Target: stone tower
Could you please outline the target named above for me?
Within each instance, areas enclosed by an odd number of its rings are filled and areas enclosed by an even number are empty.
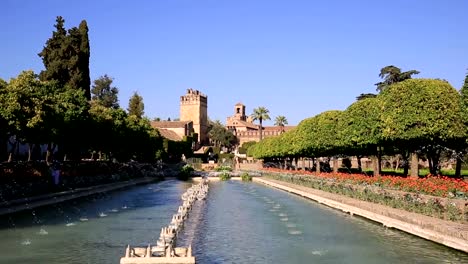
[[[203,144],[208,142],[207,130],[208,126],[207,105],[207,96],[196,90],[191,89],[187,89],[186,95],[181,96],[180,101],[180,121],[192,121],[194,130],[198,135],[198,142]]]
[[[237,103],[235,106],[234,119],[245,121],[246,121],[245,109],[245,105],[244,105],[241,103]]]

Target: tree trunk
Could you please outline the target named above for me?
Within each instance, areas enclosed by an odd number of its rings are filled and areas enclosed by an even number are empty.
[[[334,174],[338,173],[338,159],[337,157],[333,157],[333,172]]]
[[[287,160],[288,159],[284,158],[284,169],[287,169],[288,168],[287,164]]]
[[[261,142],[262,138],[262,131],[263,133],[262,129],[263,131],[262,126],[262,119],[261,118],[259,119],[260,127],[259,125],[260,135],[259,136]]]
[[[410,153],[406,152],[402,155],[403,162],[404,160],[404,167],[403,165],[404,172],[403,170],[403,175],[406,176],[408,175],[409,165],[409,154]]]
[[[296,157],[294,157],[295,166],[295,170],[298,171],[298,158]]]
[[[305,161],[304,157],[299,158],[301,159],[302,172],[303,171],[305,171]]]
[[[398,155],[396,155],[396,163],[394,171],[395,169],[395,171],[398,170],[399,166],[399,163],[400,159]]]
[[[382,153],[381,148],[379,145],[377,148],[377,153],[378,165],[377,169],[378,167],[378,174],[380,175],[382,171],[381,165],[382,163]]]
[[[456,160],[455,179],[456,178],[461,178],[461,174],[462,160],[461,154],[458,154]]]
[[[319,174],[320,172],[320,160],[317,156],[316,161],[316,173]]]
[[[374,178],[375,176],[379,176],[380,175],[379,172],[379,168],[378,164],[379,160],[377,156],[372,156],[372,162],[373,174]]]
[[[16,149],[17,142],[16,139],[14,143],[12,143],[10,142],[11,147],[8,157],[8,162],[12,162],[13,160],[13,155]]]
[[[418,178],[419,176],[419,158],[417,153],[415,152],[414,151],[411,155],[411,177],[414,178]]]
[[[358,167],[358,171],[361,172],[362,172],[362,164],[361,160],[362,156],[358,156],[360,155],[356,156],[357,157]]]
[[[51,161],[52,151],[53,151],[52,144],[50,141],[47,145],[46,157],[45,161],[46,159],[46,164],[49,165],[50,165]]]
[[[33,145],[34,144],[30,143],[28,145],[28,160],[26,161],[30,162],[31,161],[32,153]]]
[[[427,158],[428,158],[429,168],[431,175],[433,172],[434,168],[431,156],[430,157],[430,153]]]

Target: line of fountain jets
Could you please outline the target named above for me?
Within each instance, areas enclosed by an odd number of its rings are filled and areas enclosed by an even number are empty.
[[[184,193],[180,196],[183,202],[181,206],[179,206],[176,214],[174,214],[169,225],[161,229],[160,236],[156,243],[156,247],[148,246],[145,253],[145,257],[177,257],[181,255],[177,253],[176,242],[177,236],[184,226],[184,222],[188,217],[190,211],[195,201],[200,200],[205,200],[209,189],[208,184],[208,179],[203,179],[199,184],[193,185]],[[131,252],[130,246],[128,244],[126,251],[125,258],[138,256],[135,251]],[[190,244],[184,255],[187,257],[192,257],[192,249]]]

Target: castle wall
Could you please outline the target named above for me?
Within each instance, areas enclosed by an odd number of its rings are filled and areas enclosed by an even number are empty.
[[[236,134],[237,139],[238,138],[240,146],[241,145],[246,142],[253,141],[258,142],[260,138],[260,131],[241,131]],[[280,130],[275,130],[271,131],[263,131],[263,138],[278,136],[282,133]]]

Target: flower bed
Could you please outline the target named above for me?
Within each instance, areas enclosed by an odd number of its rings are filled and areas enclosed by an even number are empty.
[[[337,182],[363,185],[378,186],[387,189],[398,190],[408,192],[426,194],[434,196],[465,199],[468,200],[468,182],[461,179],[454,179],[446,177],[439,177],[428,175],[427,177],[418,179],[393,176],[384,176],[372,177],[362,174],[336,173],[322,173],[318,174],[306,171],[293,171],[270,168],[265,168],[263,171],[284,173],[300,175],[307,175],[326,179]]]
[[[362,175],[354,175],[340,173],[336,175],[323,173],[317,175],[310,173],[305,174],[293,171],[284,171],[267,169],[263,175],[270,178],[342,195],[357,199],[376,203],[430,216],[452,221],[464,222],[468,222],[468,213],[466,192],[462,192],[459,186],[455,187],[451,185],[455,182],[441,178],[431,179],[425,181],[402,178],[392,181],[391,177],[370,177]],[[432,192],[440,195],[428,195],[426,190],[433,191],[430,189],[422,188],[421,186],[430,186],[440,181],[454,188],[460,198],[454,198],[449,195],[448,191],[442,192],[443,188],[439,188],[437,192]],[[404,183],[403,180],[409,180],[411,183]],[[466,184],[461,186],[466,189]]]

